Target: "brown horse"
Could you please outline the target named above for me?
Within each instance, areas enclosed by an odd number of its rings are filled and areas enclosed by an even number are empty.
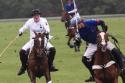
[[[70,26],[70,21],[72,17],[72,16],[67,13],[69,12],[63,11],[62,13],[62,17],[61,18],[62,22],[65,22],[65,26],[68,33],[67,36],[68,34],[68,40],[67,45],[71,48],[73,48],[74,47],[76,52],[79,51],[80,51],[81,40],[79,35],[78,37],[77,29],[75,27],[73,28],[69,28]],[[73,42],[73,44],[70,43]]]
[[[29,77],[31,81],[31,83],[36,83],[36,77],[40,77],[39,78],[42,76],[45,76],[46,80],[46,83],[52,83],[48,64],[48,59],[46,51],[46,41],[45,43],[46,38],[44,33],[36,33],[34,32],[36,36],[34,39],[33,37],[34,41],[34,45],[32,49],[29,54],[29,57],[27,65],[27,70]]]
[[[96,83],[118,83],[118,76],[120,75],[122,77],[123,83],[125,83],[125,78],[123,74],[122,74],[120,69],[118,65],[111,59],[110,51],[106,48],[107,42],[109,41],[108,36],[109,35],[104,32],[99,32],[97,36],[97,50],[94,57],[94,66],[93,64],[92,68],[94,72],[94,76]]]

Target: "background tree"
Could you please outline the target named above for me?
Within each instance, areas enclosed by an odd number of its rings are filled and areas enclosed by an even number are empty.
[[[60,16],[61,14],[61,4],[60,0],[0,0],[0,18],[15,18],[30,17],[31,15],[31,13],[30,13],[32,9],[38,8],[42,11],[42,15],[45,16]],[[79,11],[81,15],[85,15],[100,14],[124,14],[125,12],[125,0],[76,0],[77,5],[78,9],[78,11]],[[65,3],[65,0],[64,1]]]

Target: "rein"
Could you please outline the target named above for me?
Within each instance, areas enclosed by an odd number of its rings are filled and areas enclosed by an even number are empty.
[[[114,43],[117,49],[121,52],[119,43],[117,39],[115,39],[117,38],[112,35],[108,34],[110,38],[111,37],[114,41]]]
[[[45,51],[46,56],[47,54],[47,50],[46,49],[48,40],[50,39],[46,38],[47,40],[45,45],[43,49],[42,47],[42,51]],[[34,45],[32,45],[32,48],[31,46],[28,56],[29,59],[29,56],[34,47]],[[35,49],[36,49],[36,48],[35,47]]]

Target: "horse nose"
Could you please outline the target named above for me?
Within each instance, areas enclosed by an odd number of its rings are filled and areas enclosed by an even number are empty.
[[[104,42],[103,40],[101,43],[102,46],[105,46],[106,44],[105,40]]]

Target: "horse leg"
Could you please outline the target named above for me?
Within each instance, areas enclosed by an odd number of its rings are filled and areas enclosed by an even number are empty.
[[[121,75],[120,75],[122,79],[122,83],[125,83],[125,75],[121,73]]]
[[[96,83],[104,83],[102,81],[97,78],[94,78]]]
[[[77,40],[74,38],[76,37],[73,38],[74,44],[74,49],[76,53],[78,51]]]
[[[80,42],[77,40],[76,39],[74,43],[75,51],[75,52],[79,52],[80,50]]]
[[[114,81],[114,83],[118,83],[118,79],[117,77]]]
[[[46,83],[52,83],[50,74],[49,69],[46,69],[45,73],[44,73],[46,81]]]
[[[31,83],[36,83],[36,78],[34,74],[32,72],[28,71],[27,70],[28,74],[28,75],[30,79]]]
[[[71,47],[70,42],[72,38],[69,36],[69,38],[67,44],[70,48]]]
[[[67,32],[66,36],[68,36],[69,35],[68,30],[67,22],[65,22],[65,27]]]

